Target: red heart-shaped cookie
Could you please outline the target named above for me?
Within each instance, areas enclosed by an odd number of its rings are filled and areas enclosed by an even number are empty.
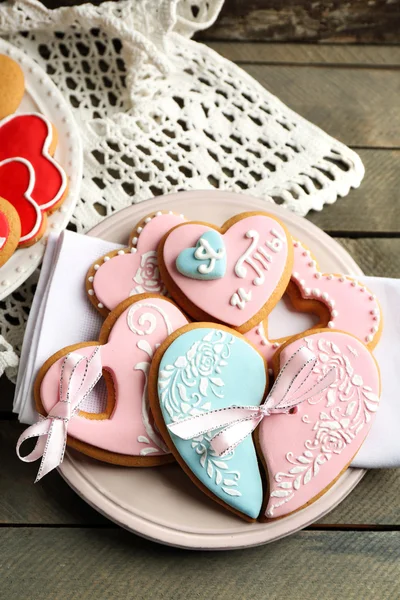
[[[48,119],[40,114],[25,114],[11,115],[0,122],[0,162],[12,158],[22,158],[31,163],[35,174],[35,181],[31,193],[32,198],[42,211],[53,211],[62,203],[67,191],[67,178],[64,171],[53,157],[57,143],[57,132]]]

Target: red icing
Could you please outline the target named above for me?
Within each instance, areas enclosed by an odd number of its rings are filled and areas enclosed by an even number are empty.
[[[0,213],[0,249],[1,251],[4,247],[7,241],[10,232],[10,228],[8,220],[5,214],[1,212]]]
[[[27,241],[36,235],[40,229],[43,219],[43,215],[37,207],[30,197],[30,188],[32,188],[35,180],[32,168],[27,161],[21,159],[1,162],[0,164],[0,196],[12,204],[17,211],[21,222],[21,241]]]
[[[66,188],[66,178],[64,172],[48,153],[48,148],[52,142],[53,136],[52,126],[46,118],[39,114],[25,114],[21,115],[13,115],[3,120],[0,124],[0,162],[9,158],[19,157],[27,159],[33,166],[35,174],[35,183],[32,192],[32,198],[43,209],[48,209],[61,200]]]

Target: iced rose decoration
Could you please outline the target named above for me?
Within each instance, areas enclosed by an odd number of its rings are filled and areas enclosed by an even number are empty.
[[[163,294],[165,290],[163,282],[162,282],[158,265],[157,255],[157,251],[150,251],[142,255],[140,265],[132,279],[141,287],[133,289],[133,293],[138,293],[145,291],[153,293],[159,293]]]
[[[335,420],[329,420],[326,414],[327,420],[317,421],[316,428],[316,441],[320,444],[322,452],[339,454],[345,447],[347,442],[351,441],[348,434],[347,435],[345,429],[349,424],[349,419],[342,419],[343,423]],[[320,415],[323,417],[324,413]]]

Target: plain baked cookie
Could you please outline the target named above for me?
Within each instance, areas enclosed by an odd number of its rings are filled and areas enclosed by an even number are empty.
[[[176,214],[171,211],[158,211],[148,215],[135,225],[129,239],[129,247],[118,250],[112,251],[98,258],[91,266],[88,271],[85,282],[87,293],[92,304],[104,317],[111,311],[123,300],[136,294],[145,293],[154,293],[165,294],[166,290],[159,271],[157,253],[157,248],[160,241],[165,234],[174,227],[186,220],[183,215]]]
[[[154,466],[174,460],[155,426],[147,403],[147,385],[151,360],[156,349],[173,331],[187,323],[187,319],[175,304],[169,300],[157,295],[143,294],[123,301],[105,320],[98,341],[76,344],[61,350],[48,359],[41,369],[36,380],[34,390],[36,404],[39,414],[47,415],[57,403],[60,397],[60,383],[67,367],[65,361],[72,352],[90,361],[100,359],[100,367],[107,389],[106,400],[103,405],[96,404],[97,410],[89,412],[90,403],[82,403],[77,414],[69,421],[67,444],[85,454],[109,463],[130,466]]]
[[[0,119],[2,119],[9,115],[13,114],[17,109],[20,104],[24,94],[25,89],[24,76],[23,72],[19,64],[9,57],[5,55],[0,55]]]
[[[18,245],[21,232],[21,226],[18,214],[11,204],[2,198],[0,196],[0,267],[5,264],[14,252]]]
[[[203,321],[210,320],[227,324],[243,334],[266,317],[285,292],[292,271],[293,257],[292,239],[284,224],[273,215],[262,212],[246,212],[231,218],[220,228],[208,223],[194,221],[179,225],[165,235],[159,245],[158,256],[161,275],[168,291],[181,307],[196,320]]]

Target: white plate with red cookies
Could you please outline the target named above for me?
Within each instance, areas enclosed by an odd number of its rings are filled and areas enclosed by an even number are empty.
[[[3,190],[1,195],[20,194],[15,202],[25,202],[26,220],[36,219],[33,228],[21,221],[17,226],[11,218],[11,233],[15,233],[16,229],[25,229],[25,242],[21,231],[20,245],[14,252],[5,244],[0,250],[5,250],[5,255],[0,258],[0,299],[6,297],[24,282],[40,263],[44,253],[48,232],[58,232],[65,228],[69,221],[76,204],[81,183],[83,158],[79,132],[68,102],[40,66],[25,53],[4,40],[0,40],[0,51],[1,59],[0,70],[8,82],[7,89],[13,89],[12,97],[2,95],[3,110],[1,125],[6,139],[17,140],[22,121],[20,116],[25,115],[25,125],[30,127],[36,118],[38,137],[44,135],[38,148],[36,163],[18,155],[11,141],[5,150],[4,145],[0,163],[3,176],[0,172],[0,186]],[[57,190],[44,190],[45,182],[52,177]],[[21,190],[16,190],[14,181],[20,181]],[[23,127],[20,144],[24,144]],[[7,182],[11,182],[13,189],[9,189]],[[1,221],[0,227],[7,225]],[[34,200],[41,197],[40,203]]]
[[[179,547],[195,549],[232,549],[254,546],[270,542],[295,532],[320,519],[346,497],[362,478],[364,470],[350,468],[344,471],[330,488],[313,502],[287,516],[262,523],[248,523],[225,510],[196,488],[181,468],[176,463],[152,468],[130,468],[108,464],[95,460],[69,449],[60,468],[61,474],[73,489],[98,511],[125,528],[142,536],[159,542]],[[280,208],[253,197],[220,192],[205,192],[198,191],[170,195],[133,206],[110,217],[94,228],[89,235],[124,244],[129,240],[133,227],[150,213],[158,211],[171,211],[184,214],[187,219],[205,221],[219,226],[238,213],[252,211],[266,211],[280,218],[294,237],[302,241],[317,259],[320,269],[328,273],[362,274],[360,269],[347,252],[328,236],[306,220]]]

